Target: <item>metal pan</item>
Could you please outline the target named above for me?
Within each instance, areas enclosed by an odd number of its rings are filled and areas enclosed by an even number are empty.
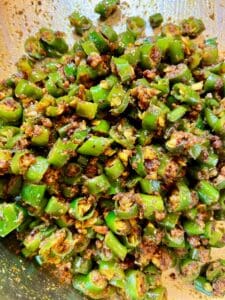
[[[97,15],[93,12],[93,8],[98,0],[0,0],[0,79],[6,78],[15,71],[14,65],[17,60],[23,53],[23,44],[26,37],[36,32],[39,27],[44,26],[49,26],[57,30],[65,31],[71,44],[74,39],[67,17],[74,9],[78,9],[97,23]],[[0,242],[0,300],[15,300],[19,299],[26,300],[45,300],[49,299],[54,300],[74,300],[82,298],[70,287],[57,283],[54,278],[47,274],[46,270],[38,271],[33,264],[25,261],[14,255],[14,251],[10,250],[11,241]],[[224,35],[225,21],[225,0],[130,0],[121,2],[121,9],[107,22],[114,25],[119,31],[123,30],[125,22],[125,17],[135,15],[142,15],[147,20],[149,15],[160,11],[164,16],[164,20],[179,20],[189,16],[195,16],[201,18],[207,26],[206,35],[214,37],[218,36],[219,45],[221,52],[225,50],[225,39]],[[163,281],[168,291],[168,300],[201,300],[206,299],[201,295],[197,294],[192,287],[182,281],[179,275],[175,275],[177,279],[173,280],[171,274],[175,271],[171,270],[163,275]],[[225,258],[225,249],[212,251],[214,259],[219,256]],[[149,26],[146,32],[151,33]],[[217,298],[209,298],[213,300]]]

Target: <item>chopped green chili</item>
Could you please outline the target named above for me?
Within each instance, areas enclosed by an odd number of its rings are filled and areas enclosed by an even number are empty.
[[[160,12],[149,16],[150,25],[158,31],[150,37],[145,34],[146,20],[139,16],[129,16],[126,21],[126,30],[118,34],[108,20],[106,25],[102,22],[116,11],[120,0],[102,0],[93,8],[100,18],[98,27],[78,11],[74,11],[69,17],[70,24],[80,37],[70,49],[62,32],[42,28],[25,42],[26,54],[17,63],[18,73],[0,83],[0,236],[4,237],[16,231],[15,237],[21,242],[19,250],[25,258],[34,258],[39,265],[51,265],[70,278],[74,288],[90,299],[166,300],[166,289],[161,286],[160,274],[176,263],[184,280],[191,282],[198,291],[210,296],[225,296],[225,262],[221,259],[211,262],[210,249],[225,246],[225,168],[224,164],[225,126],[224,100],[225,92],[225,63],[219,55],[216,37],[202,41],[196,39],[205,29],[203,21],[191,16],[177,24],[164,22]]]

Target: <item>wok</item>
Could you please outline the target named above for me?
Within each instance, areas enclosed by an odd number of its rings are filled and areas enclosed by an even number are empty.
[[[98,22],[97,17],[93,10],[97,0],[0,0],[0,79],[5,78],[14,72],[15,68],[14,64],[23,52],[23,44],[26,37],[34,33],[42,26],[49,26],[57,30],[65,31],[71,44],[74,38],[67,17],[74,9],[78,9],[83,13],[96,22]],[[83,299],[70,287],[59,283],[45,270],[39,270],[30,262],[26,261],[15,255],[15,251],[12,248],[13,238],[0,241],[0,300],[15,300],[19,299],[26,300],[54,300],[70,300]],[[225,48],[225,38],[224,34],[225,22],[225,0],[131,0],[126,2],[122,0],[119,11],[107,21],[110,24],[115,24],[115,28],[121,31],[125,26],[124,18],[128,16],[137,15],[144,16],[147,21],[148,16],[156,12],[161,12],[166,20],[170,19],[176,21],[189,16],[194,16],[203,19],[207,29],[206,34],[212,37],[217,36],[221,53]],[[175,271],[171,270],[163,274],[163,281],[168,291],[168,300],[194,300],[203,299],[204,297],[196,293],[193,287],[183,283],[181,278],[177,274],[175,281],[171,275]],[[221,249],[213,251],[213,258],[220,257],[225,258],[225,250]],[[147,33],[151,33],[151,29],[148,26]]]

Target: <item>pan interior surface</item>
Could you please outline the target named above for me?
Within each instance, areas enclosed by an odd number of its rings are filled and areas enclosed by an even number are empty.
[[[66,32],[71,46],[74,39],[72,30],[69,26],[68,16],[74,9],[79,10],[94,21],[97,25],[98,17],[92,10],[98,1],[96,0],[29,0],[5,0],[0,2],[0,80],[6,78],[15,71],[15,63],[24,52],[23,45],[26,38],[30,35],[35,33],[38,29],[43,26]],[[70,287],[61,285],[44,271],[40,271],[31,263],[15,255],[10,246],[11,240],[0,243],[0,300],[15,300],[19,299],[26,300],[45,300],[83,299]],[[202,19],[206,26],[205,36],[218,37],[219,47],[222,53],[225,49],[224,37],[225,19],[225,1],[223,0],[154,0],[130,0],[126,1],[121,1],[120,10],[112,17],[107,20],[107,24],[115,25],[116,30],[122,31],[125,27],[125,17],[130,16],[139,15],[144,17],[147,22],[149,15],[159,12],[163,15],[165,20],[177,21],[189,16],[194,16]],[[174,271],[170,271],[163,275],[163,283],[168,291],[168,300],[175,300],[179,299],[190,300],[203,300],[204,296],[197,294],[192,287],[183,283],[181,278],[177,274],[175,280],[170,276]],[[225,260],[225,251],[223,249],[213,251],[213,258],[223,256]],[[150,27],[147,27],[147,34],[151,33]],[[213,300],[218,299],[210,297]]]

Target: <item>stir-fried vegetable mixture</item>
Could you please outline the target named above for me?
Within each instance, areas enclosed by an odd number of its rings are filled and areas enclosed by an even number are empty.
[[[160,277],[162,271],[176,265],[186,280],[193,282],[196,289],[208,295],[225,295],[225,262],[221,260],[211,262],[210,248],[225,246],[225,166],[224,160],[225,130],[225,62],[219,60],[216,39],[206,39],[203,43],[194,39],[205,29],[202,21],[193,17],[183,20],[180,24],[164,23],[161,14],[152,15],[149,20],[153,28],[161,26],[160,33],[146,37],[144,32],[146,23],[139,15],[127,18],[127,30],[119,34],[110,26],[103,23],[96,28],[89,19],[75,11],[69,18],[71,25],[80,38],[70,50],[62,33],[45,28],[40,29],[36,35],[28,38],[25,44],[26,54],[17,63],[18,73],[0,84],[0,236],[4,237],[15,230],[22,255],[28,258],[34,258],[38,264],[54,265],[77,290],[93,299],[166,300],[166,289],[161,286]],[[105,20],[117,9],[118,0],[103,0],[94,9]]]

